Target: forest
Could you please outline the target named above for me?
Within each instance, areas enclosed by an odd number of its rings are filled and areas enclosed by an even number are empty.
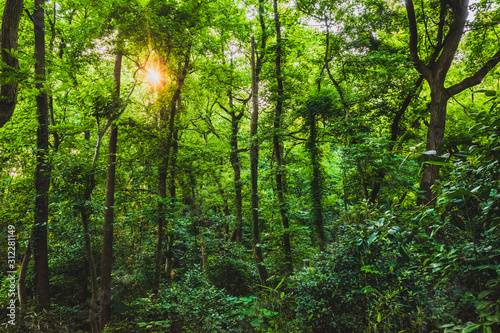
[[[0,137],[0,272],[1,332],[334,332],[401,333],[405,332],[500,333],[500,12],[500,0],[69,0],[1,0]]]

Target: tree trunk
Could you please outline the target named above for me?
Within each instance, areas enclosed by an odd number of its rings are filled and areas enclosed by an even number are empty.
[[[239,121],[242,117],[237,116],[233,109],[232,96],[231,92],[229,92],[230,103],[231,113],[230,111],[231,118],[231,122],[232,130],[230,142],[231,146],[230,162],[233,168],[234,174],[235,199],[236,209],[236,227],[233,232],[231,236],[231,241],[241,242],[242,238],[242,226],[243,222],[242,215],[242,194],[241,173],[241,169],[238,151],[238,143]]]
[[[169,188],[170,196],[171,200],[174,201],[176,200],[176,183],[175,185],[177,163],[178,147],[178,129],[175,129],[173,136],[172,149],[172,161],[170,171],[170,184]]]
[[[176,112],[178,99],[180,98],[181,90],[184,83],[184,80],[188,72],[189,62],[189,51],[188,49],[182,71],[177,79],[177,88],[169,105],[170,112],[169,117],[169,124],[166,144],[162,163],[160,164],[158,172],[158,179],[159,183],[158,188],[159,196],[163,199],[167,199],[167,188],[166,184],[169,165],[170,149],[172,145],[174,130]],[[158,231],[155,264],[155,274],[152,287],[152,293],[156,295],[158,291],[161,274],[161,269],[163,261],[163,230],[165,223],[164,211],[165,209],[164,204],[160,203],[158,209]],[[160,121],[164,121],[161,118]]]
[[[19,24],[23,9],[23,0],[6,0],[2,18],[1,35],[1,61],[6,64],[1,71],[3,77],[13,76],[8,81],[0,87],[0,128],[9,121],[14,111],[17,101],[18,81],[14,75],[19,68],[18,59],[6,52],[12,50],[17,50],[18,42],[18,36]],[[38,15],[38,20],[43,19],[43,9],[42,16]],[[42,4],[44,1],[39,1],[34,4]],[[37,7],[39,11],[41,7]]]
[[[111,124],[110,129],[110,135],[108,149],[108,157],[105,206],[106,208],[104,219],[103,232],[103,248],[101,262],[101,283],[99,327],[102,331],[106,324],[110,321],[111,311],[110,305],[111,301],[111,278],[113,259],[113,231],[114,209],[115,181],[118,128],[116,124]],[[119,106],[121,69],[122,63],[122,53],[116,54],[114,70],[115,91],[113,99],[113,112],[116,112]]]
[[[205,239],[203,235],[200,235],[200,243],[202,258],[202,267],[204,272],[206,272],[207,268],[207,260],[208,256],[207,256]]]
[[[98,325],[96,317],[97,307],[97,300],[98,290],[97,275],[96,271],[95,262],[92,254],[91,241],[89,227],[89,215],[84,204],[80,208],[84,233],[85,245],[87,259],[89,266],[91,277],[91,286],[92,294],[89,306],[89,321],[91,328],[92,333],[98,333]]]
[[[162,261],[163,241],[165,218],[164,215],[165,205],[161,202],[158,206],[158,212],[159,216],[157,218],[158,231],[157,238],[156,250],[155,263],[155,274],[152,287],[152,293],[157,295],[160,281]],[[166,159],[165,154],[161,163],[158,168],[158,194],[163,201],[167,198],[166,178],[167,179]]]
[[[460,82],[448,88],[444,86],[448,72],[453,62],[465,29],[468,14],[469,0],[441,1],[440,6],[441,17],[437,25],[437,33],[429,34],[425,25],[427,38],[431,35],[436,36],[434,40],[429,39],[423,39],[424,43],[430,44],[435,50],[427,65],[419,58],[419,38],[418,33],[419,29],[416,19],[415,9],[412,0],[405,0],[409,29],[409,39],[410,59],[419,73],[424,76],[429,85],[431,93],[430,118],[426,149],[431,150],[436,150],[438,156],[444,137],[446,114],[446,106],[448,99],[464,90],[480,83],[489,71],[493,69],[500,61],[500,49],[495,53],[485,64],[472,75],[464,79]],[[425,198],[419,197],[418,204],[435,204],[437,196],[432,193],[431,187],[439,175],[439,166],[426,164],[420,185],[420,189],[424,194]],[[434,156],[428,155],[433,160]]]
[[[323,189],[321,175],[320,155],[317,145],[317,132],[316,115],[310,115],[310,131],[309,138],[307,145],[310,155],[313,174],[312,173],[311,188],[312,216],[313,220],[314,231],[316,242],[319,246],[321,251],[324,251],[326,241],[323,224]]]
[[[48,308],[50,305],[50,297],[48,255],[47,232],[49,209],[48,205],[49,201],[48,195],[50,184],[50,163],[48,155],[49,144],[48,115],[48,99],[44,86],[46,70],[45,67],[45,40],[44,17],[44,0],[35,0],[35,11],[33,15],[34,24],[35,46],[35,76],[37,80],[36,87],[39,91],[36,97],[38,126],[37,131],[37,149],[36,156],[35,189],[36,193],[34,215],[34,225],[32,230],[33,250],[35,274],[36,292],[38,296],[38,303],[41,308]]]
[[[290,275],[293,271],[293,265],[289,229],[289,221],[286,203],[284,197],[284,190],[286,186],[286,179],[282,162],[283,146],[280,142],[281,121],[284,95],[283,78],[281,68],[281,57],[282,53],[281,42],[281,29],[277,6],[277,0],[273,0],[273,4],[275,25],[277,37],[276,56],[275,66],[276,64],[277,97],[274,122],[273,145],[276,164],[276,174],[277,194],[280,213],[284,230],[283,235],[283,243],[285,258],[285,264],[286,270]]]
[[[258,123],[258,79],[256,75],[255,56],[255,42],[252,34],[251,41],[252,52],[251,57],[252,79],[252,114],[250,132],[250,156],[251,178],[251,204],[252,212],[253,236],[254,258],[262,284],[266,285],[268,276],[267,270],[263,264],[263,259],[261,246],[259,222],[258,203],[258,143],[256,138]]]
[[[18,292],[19,302],[22,312],[26,306],[27,302],[26,286],[25,279],[26,281],[27,271],[32,253],[32,245],[30,240],[27,247],[25,254],[23,258],[18,279]]]
[[[174,238],[174,234],[170,233],[167,237],[166,259],[165,267],[166,281],[169,286],[171,286],[172,282],[172,275],[171,275],[173,267],[174,261],[173,250]]]
[[[427,155],[433,160],[441,154],[441,145],[443,141],[446,122],[446,108],[449,95],[445,88],[431,84],[430,120],[427,135],[426,151],[435,150],[437,155]],[[434,205],[438,196],[432,192],[431,187],[439,175],[439,165],[426,164],[423,172],[422,179],[420,183],[420,191],[423,191],[424,197],[420,197],[418,201],[419,204],[429,204]]]

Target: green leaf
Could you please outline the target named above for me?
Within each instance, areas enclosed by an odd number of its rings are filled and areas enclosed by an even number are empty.
[[[381,322],[382,318],[381,317],[380,311],[377,316],[377,322]]]
[[[493,290],[487,290],[480,292],[478,296],[478,299],[481,299],[485,297],[493,292]]]
[[[449,162],[432,161],[426,161],[421,164],[428,164],[442,166],[452,166],[453,164]]]
[[[375,239],[378,233],[377,231],[374,231],[369,237],[367,241],[368,245],[370,245]]]
[[[470,323],[469,325],[462,330],[462,333],[469,333],[473,332],[477,329],[481,327],[481,325],[479,324],[474,324]]]

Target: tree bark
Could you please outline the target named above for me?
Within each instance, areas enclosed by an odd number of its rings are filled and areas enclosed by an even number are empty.
[[[278,13],[277,0],[273,0],[274,17],[277,40],[275,66],[277,85],[277,97],[274,122],[273,144],[276,166],[276,180],[277,194],[280,214],[284,231],[283,232],[283,245],[285,257],[285,264],[286,270],[290,275],[293,271],[293,264],[290,239],[289,226],[289,221],[286,203],[284,196],[284,190],[286,186],[286,178],[282,163],[283,145],[280,141],[281,122],[284,94],[283,80],[281,66],[282,49],[281,45],[282,41],[281,36],[281,26]]]
[[[6,82],[1,84],[0,93],[0,128],[8,122],[12,116],[17,102],[18,79],[15,78],[16,71],[19,69],[18,59],[7,52],[12,50],[17,51],[18,43],[18,36],[19,24],[23,9],[23,0],[6,0],[2,18],[1,35],[1,60],[7,65],[2,68],[2,76],[8,78]],[[40,14],[37,19],[40,20]]]
[[[251,199],[253,234],[254,258],[262,284],[267,284],[268,273],[263,263],[263,259],[261,245],[259,220],[258,205],[258,142],[256,137],[258,125],[258,79],[256,74],[255,55],[255,42],[252,34],[251,41],[251,46],[252,52],[251,57],[252,79],[252,112],[250,132],[250,156],[251,178]]]
[[[203,235],[200,235],[200,243],[202,258],[202,268],[205,273],[207,269],[207,264],[208,256],[206,250],[206,246],[205,239]]]
[[[99,330],[104,330],[105,325],[110,321],[111,311],[110,302],[111,304],[111,278],[113,259],[113,236],[114,206],[116,163],[118,128],[116,124],[111,124],[110,129],[110,135],[108,147],[108,163],[107,168],[106,191],[105,205],[106,209],[104,218],[103,233],[103,248],[101,262],[101,280],[100,303]],[[113,100],[113,112],[117,111],[119,107],[120,86],[122,59],[122,54],[118,53],[115,58],[114,72],[115,90]]]
[[[446,122],[446,108],[449,95],[444,87],[431,87],[430,120],[427,135],[426,151],[435,150],[437,155],[441,154],[441,145],[443,141]],[[419,200],[419,204],[429,204],[434,205],[437,199],[437,195],[430,189],[439,175],[439,166],[437,165],[427,164],[424,168],[422,179],[420,183],[420,189],[424,194],[424,198]]]
[[[48,154],[49,144],[48,113],[48,100],[44,85],[46,79],[45,58],[44,0],[35,0],[35,10],[33,15],[34,25],[35,47],[35,76],[37,81],[36,86],[38,93],[36,97],[38,126],[37,131],[37,145],[35,179],[35,189],[36,193],[34,215],[34,223],[32,231],[33,249],[36,287],[35,287],[38,298],[38,303],[41,308],[48,308],[50,305],[50,296],[47,237],[47,228],[49,212],[49,196],[48,198],[50,183],[50,163]]]

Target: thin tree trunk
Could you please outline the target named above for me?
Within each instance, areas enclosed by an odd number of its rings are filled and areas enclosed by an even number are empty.
[[[231,113],[230,111],[232,130],[230,143],[231,147],[230,161],[233,168],[234,174],[235,199],[236,209],[236,227],[233,232],[231,236],[231,241],[241,242],[242,238],[242,226],[243,222],[242,215],[242,194],[241,173],[241,169],[239,156],[238,151],[238,143],[239,121],[242,117],[240,115],[236,115],[235,111],[233,110],[232,99],[232,95],[229,91]]]
[[[103,248],[101,262],[101,280],[99,330],[103,330],[106,324],[110,321],[111,311],[110,302],[111,304],[111,278],[113,259],[113,236],[114,206],[116,163],[118,128],[116,124],[111,124],[110,129],[110,135],[108,149],[108,162],[107,169],[106,192],[105,205],[106,209],[104,218],[103,233]],[[122,53],[117,53],[115,60],[114,72],[115,90],[113,101],[113,112],[116,112],[119,107],[120,88],[120,84],[122,60]]]
[[[167,138],[163,160],[159,167],[158,176],[159,186],[158,184],[159,196],[163,199],[167,199],[167,188],[166,184],[169,165],[170,149],[172,145],[176,113],[177,109],[177,102],[180,97],[182,87],[184,83],[184,80],[188,72],[189,62],[189,49],[185,56],[184,66],[180,75],[177,80],[177,88],[169,105],[170,112],[169,119],[169,124]],[[164,211],[165,207],[161,202],[158,208],[159,217],[158,215],[158,231],[156,253],[155,274],[152,287],[152,293],[157,295],[158,291],[161,274],[161,269],[163,261],[163,236],[164,232],[163,230],[165,223]]]
[[[176,186],[175,181],[176,175],[178,148],[178,129],[175,129],[173,136],[172,149],[172,160],[170,172],[170,184],[169,188],[170,196],[171,200],[174,201],[176,200]]]
[[[32,245],[30,240],[23,258],[18,279],[18,293],[19,303],[22,311],[26,307],[27,301],[26,285],[25,281],[26,279],[28,266],[31,259],[32,251]]]
[[[204,273],[207,269],[207,256],[205,239],[203,235],[200,235],[200,243],[202,258],[202,266]]]
[[[87,211],[85,206],[81,206],[80,211],[82,219],[87,260],[88,262],[91,275],[91,288],[92,292],[89,307],[89,321],[91,328],[92,333],[98,333],[98,325],[96,317],[97,307],[97,300],[98,290],[97,275],[96,271],[95,262],[92,254],[91,241],[89,227],[89,215]],[[92,174],[91,176],[93,179],[94,177]],[[93,186],[95,188],[95,181]]]
[[[284,189],[286,186],[286,177],[283,169],[282,160],[283,146],[280,142],[281,123],[284,94],[283,80],[281,66],[281,58],[282,54],[281,41],[281,28],[277,6],[277,0],[273,0],[273,5],[275,26],[277,35],[276,58],[276,71],[277,89],[278,87],[274,122],[273,145],[276,164],[276,176],[277,194],[280,213],[284,230],[283,235],[283,243],[285,258],[285,268],[290,275],[293,271],[293,265],[289,229],[289,221],[286,204],[284,196]]]
[[[17,102],[18,81],[15,77],[15,73],[19,68],[18,59],[6,51],[17,50],[18,44],[18,36],[19,24],[23,9],[23,0],[6,0],[2,18],[1,35],[1,60],[6,66],[2,67],[1,74],[5,77],[12,76],[6,84],[2,84],[0,91],[0,128],[9,121],[15,109]],[[42,16],[38,15],[37,20],[43,19],[43,9]],[[44,2],[34,2],[39,4]]]
[[[157,237],[155,267],[155,274],[152,287],[152,294],[157,295],[158,291],[161,272],[162,258],[164,229],[165,219],[164,214],[165,206],[162,202],[158,206],[158,213],[159,215],[157,219],[158,231]],[[161,163],[158,168],[158,194],[161,199],[164,200],[167,198],[167,193],[166,182],[167,176],[166,163],[166,159],[165,154]]]
[[[51,29],[51,38],[49,44],[49,49],[52,54],[54,47],[54,43],[56,36],[56,4],[54,1],[53,6],[53,21],[49,20],[50,25]],[[50,93],[48,105],[49,107],[49,120],[51,126],[55,126],[54,107],[54,102],[52,86],[49,86]],[[52,129],[52,134],[54,141],[54,151],[58,151],[60,144],[60,137],[56,130]],[[51,69],[48,69],[48,76],[51,77]],[[60,58],[62,59],[62,53]]]
[[[50,184],[50,163],[48,155],[49,144],[48,115],[48,100],[44,85],[46,80],[45,57],[44,0],[35,0],[35,11],[33,15],[34,24],[35,46],[35,75],[37,80],[36,87],[39,91],[36,97],[38,126],[37,131],[37,144],[35,182],[35,189],[36,193],[34,215],[34,225],[32,231],[33,249],[35,273],[36,292],[38,296],[38,303],[41,308],[48,308],[50,305],[50,293],[49,278],[48,255],[47,232],[49,209],[48,205],[49,201],[48,195]]]
[[[226,221],[224,224],[224,232],[226,236],[228,235],[229,231],[229,226],[227,220],[227,219],[230,214],[229,206],[228,201],[226,197],[224,189],[220,180],[220,177],[216,175],[215,170],[212,174],[218,186],[218,191],[223,201],[223,210]]]
[[[165,271],[167,284],[171,287],[172,281],[172,275],[171,275],[173,267],[174,262],[173,249],[174,239],[174,235],[175,234],[171,233],[167,235],[167,239],[166,258]]]
[[[251,41],[252,52],[251,57],[252,79],[252,114],[250,132],[250,156],[251,178],[251,199],[253,235],[254,259],[258,270],[261,281],[264,285],[267,283],[268,274],[263,262],[260,234],[258,206],[258,142],[256,137],[258,125],[258,79],[256,75],[255,56],[255,44],[254,37],[252,34]]]

